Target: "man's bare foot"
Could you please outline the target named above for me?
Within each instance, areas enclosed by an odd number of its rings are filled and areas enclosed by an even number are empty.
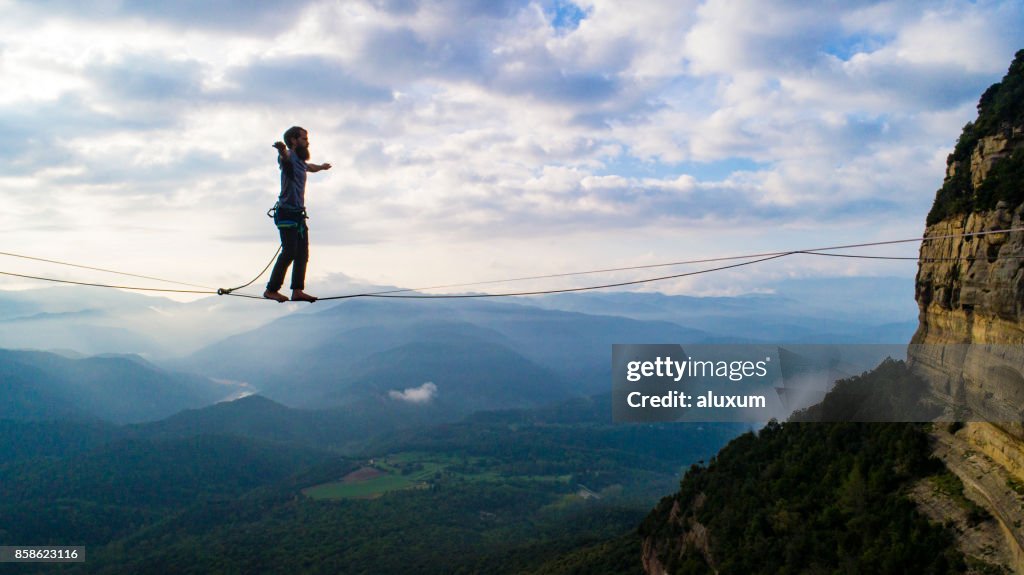
[[[317,301],[317,298],[308,294],[301,290],[293,290],[292,293],[291,301],[300,301],[313,302]]]
[[[268,289],[264,292],[263,297],[267,299],[271,299],[281,303],[289,301],[288,297],[284,296],[284,295],[277,291],[272,291]]]

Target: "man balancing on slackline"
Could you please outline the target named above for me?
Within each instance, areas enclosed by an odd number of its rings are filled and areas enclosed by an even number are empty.
[[[317,164],[307,163],[309,157],[309,143],[307,130],[294,125],[283,134],[284,142],[276,141],[273,145],[278,151],[278,162],[281,173],[281,191],[277,203],[272,210],[275,224],[279,230],[282,248],[262,297],[280,302],[290,301],[288,297],[280,293],[288,267],[294,262],[291,278],[291,301],[315,302],[317,298],[304,292],[304,282],[309,250],[309,238],[304,201],[306,177],[307,172],[316,172],[332,168],[330,163]]]

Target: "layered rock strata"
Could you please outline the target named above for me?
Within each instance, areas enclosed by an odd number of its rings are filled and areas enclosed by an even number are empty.
[[[956,473],[1000,523],[1005,536],[1005,554],[1011,557],[1014,572],[1024,574],[1024,539],[1020,522],[1024,510],[1018,497],[1008,504],[1008,484],[1024,481],[1024,230],[1024,205],[998,201],[993,209],[970,209],[963,213],[952,213],[927,227],[921,249],[915,292],[919,310],[919,327],[908,350],[908,365],[927,380],[935,397],[948,408],[947,414],[968,424],[939,454],[950,470]],[[951,159],[946,174],[946,185],[959,175],[970,182],[966,205],[971,206],[1000,161],[1018,161],[1016,152],[1024,147],[1024,125],[1002,124],[997,132],[979,138],[970,155],[970,163]],[[995,482],[987,473],[983,476],[964,465],[964,453],[987,460],[1006,478]],[[1024,187],[1023,182],[1012,182],[1010,186]]]
[[[972,236],[966,234],[1023,228],[1024,204],[1011,210],[1001,202],[995,211],[956,216],[929,227],[922,245],[916,291],[920,314],[919,327],[908,350],[911,366],[931,383],[933,391],[962,419],[989,421],[1024,440],[1024,314],[1024,231]]]
[[[953,215],[928,227],[922,244],[916,286],[916,297],[919,308],[919,326],[908,351],[910,367],[928,380],[935,395],[948,406],[956,418],[976,422],[968,434],[980,449],[1024,481],[1024,296],[1024,209],[1024,204],[1012,206],[1000,201],[994,210]],[[1018,128],[994,136],[981,138],[972,154],[971,177],[980,186],[979,174],[988,174],[994,163],[1007,156],[1009,150],[1024,146],[1024,130]]]

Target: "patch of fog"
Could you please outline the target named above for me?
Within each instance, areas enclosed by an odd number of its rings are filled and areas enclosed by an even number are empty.
[[[173,317],[174,314],[155,306],[148,306],[148,308],[156,313],[165,317]]]
[[[247,382],[217,378],[210,378],[210,380],[217,384],[233,388],[228,395],[218,401],[218,403],[234,401],[241,398],[256,394],[257,390]]]
[[[393,390],[389,391],[389,397],[396,400],[417,404],[428,403],[436,397],[438,388],[433,382],[426,382],[420,386],[406,389],[402,391]]]

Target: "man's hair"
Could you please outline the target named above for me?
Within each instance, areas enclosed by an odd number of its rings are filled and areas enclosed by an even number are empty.
[[[284,132],[283,139],[286,144],[288,148],[292,148],[292,140],[299,138],[302,133],[307,132],[304,128],[297,126],[293,126]]]

